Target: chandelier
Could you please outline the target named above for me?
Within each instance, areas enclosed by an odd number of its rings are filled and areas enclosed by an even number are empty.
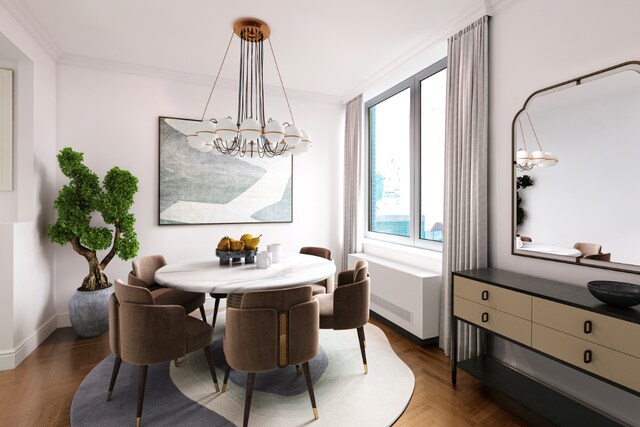
[[[268,157],[295,155],[305,152],[311,147],[311,140],[308,133],[296,126],[270,38],[270,29],[267,24],[259,20],[251,18],[236,21],[221,64],[215,79],[201,118],[187,137],[187,142],[191,147],[200,151],[235,156]],[[240,40],[240,59],[237,118],[235,122],[231,116],[215,119],[205,120],[205,115],[235,34]],[[291,121],[282,123],[273,119],[265,120],[264,107],[264,84],[263,80],[264,40],[268,42],[289,111]]]
[[[527,149],[523,128],[520,118],[518,118],[518,124],[520,128],[524,149],[520,148],[516,154],[516,159],[515,164],[518,171],[528,171],[537,166],[544,167],[555,166],[559,161],[558,157],[550,152],[544,152],[540,144],[534,127],[528,112],[525,111],[528,121],[533,132],[538,149],[530,153]]]

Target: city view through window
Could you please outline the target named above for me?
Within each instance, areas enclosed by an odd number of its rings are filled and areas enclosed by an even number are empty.
[[[446,98],[446,68],[418,81],[416,89],[420,96],[419,129],[417,140],[412,147],[411,134],[416,128],[412,118],[411,86],[373,105],[368,108],[369,130],[369,154],[370,158],[369,179],[370,198],[369,215],[369,231],[404,237],[412,237],[412,196],[419,211],[419,239],[443,242],[444,170],[445,104]],[[418,155],[420,159],[420,164],[412,177],[412,161]]]

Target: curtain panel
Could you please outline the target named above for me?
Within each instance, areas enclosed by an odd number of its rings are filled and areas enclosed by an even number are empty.
[[[440,345],[447,355],[451,355],[451,325],[452,271],[487,267],[487,178],[488,124],[488,16],[485,16],[448,39],[448,64],[445,154],[445,221],[443,267],[443,290],[441,297]],[[481,337],[478,329],[463,322],[458,322],[458,353],[460,360],[478,355],[481,350]]]
[[[342,270],[348,269],[348,254],[360,251],[359,232],[359,222],[361,214],[360,208],[361,204],[363,161],[362,123],[363,111],[363,97],[361,93],[347,103],[346,112],[344,158],[344,213],[343,222],[344,226],[343,237]]]

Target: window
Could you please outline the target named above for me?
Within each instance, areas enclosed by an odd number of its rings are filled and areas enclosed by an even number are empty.
[[[444,156],[446,82],[446,58],[388,90],[366,103],[369,150],[368,175],[368,237],[440,250],[443,238]]]

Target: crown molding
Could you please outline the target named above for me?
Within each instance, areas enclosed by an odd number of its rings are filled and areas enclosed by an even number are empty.
[[[32,16],[24,5],[18,1],[12,0],[0,0],[0,2],[7,10],[18,22],[34,39],[44,50],[44,51],[56,61],[63,55],[63,51]]]
[[[413,58],[426,51],[445,41],[452,35],[456,33],[471,23],[485,15],[494,16],[520,0],[482,0],[475,8],[444,26],[403,54],[386,66],[363,81],[353,89],[345,93],[342,97],[342,102],[346,104],[350,100],[364,91],[373,84],[399,69]]]
[[[145,77],[176,81],[192,84],[201,85],[210,87],[214,80],[215,75],[208,75],[184,72],[160,68],[88,57],[64,54],[58,60],[58,66],[65,66],[95,69],[105,71],[135,75]],[[336,104],[342,104],[342,98],[338,96],[307,91],[291,89],[287,89],[287,95],[291,98],[323,103]],[[238,84],[236,80],[219,78],[216,87],[234,90],[237,90]],[[264,85],[265,94],[272,96],[283,96],[282,88],[280,86]]]

